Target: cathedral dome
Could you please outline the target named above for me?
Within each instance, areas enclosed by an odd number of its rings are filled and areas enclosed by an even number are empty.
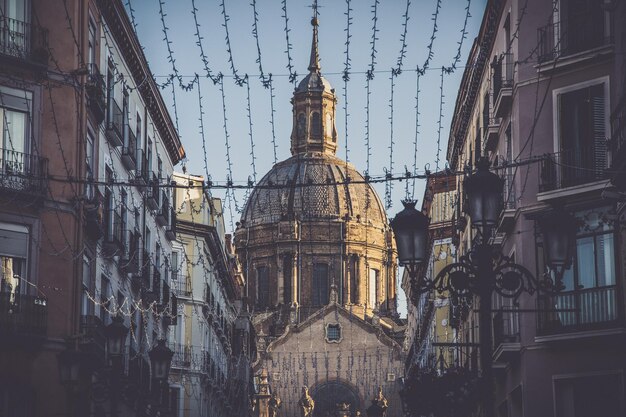
[[[387,223],[386,215],[379,197],[369,184],[365,183],[364,178],[353,166],[330,154],[317,152],[296,155],[275,165],[261,180],[252,192],[245,207],[242,218],[245,226],[274,223],[284,220],[327,220],[338,219],[359,221],[381,227]]]

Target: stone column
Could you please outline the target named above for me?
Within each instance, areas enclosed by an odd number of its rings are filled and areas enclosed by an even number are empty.
[[[277,276],[276,293],[277,291],[276,305],[282,303],[284,298],[284,282],[283,259],[283,255],[277,252],[275,257]]]
[[[351,285],[352,275],[350,271],[351,260],[352,256],[351,254],[347,254],[343,260],[344,280],[343,284],[344,290],[344,295],[343,304],[349,304],[351,299]]]
[[[358,256],[356,279],[356,288],[357,292],[356,297],[356,303],[359,305],[364,306],[366,305],[367,287],[368,278],[367,275],[367,270],[365,262],[365,257],[361,255]]]
[[[298,261],[298,253],[294,251],[293,255],[292,264],[292,304],[299,304],[298,293],[299,295],[298,278],[299,274]]]

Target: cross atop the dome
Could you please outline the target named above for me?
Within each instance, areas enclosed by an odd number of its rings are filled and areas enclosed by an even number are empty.
[[[317,0],[315,0],[311,6],[313,10],[313,17],[311,21],[313,28],[313,36],[311,50],[310,61],[308,69],[310,72],[314,72],[319,73],[321,69],[319,56],[318,43],[318,28],[319,24],[318,15],[319,14],[318,9],[319,8]]]

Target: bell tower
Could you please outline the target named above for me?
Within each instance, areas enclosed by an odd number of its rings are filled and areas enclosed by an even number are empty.
[[[293,108],[293,127],[291,137],[291,149],[292,155],[303,153],[319,152],[334,155],[337,148],[337,134],[335,126],[336,109],[337,99],[334,90],[326,79],[321,76],[321,70],[318,47],[318,23],[317,12],[311,22],[313,29],[313,35],[308,73],[295,90],[291,101]]]

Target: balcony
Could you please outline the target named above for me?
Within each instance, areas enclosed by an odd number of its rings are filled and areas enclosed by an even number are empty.
[[[505,53],[493,59],[491,66],[493,71],[492,75],[493,99],[493,114],[497,117],[504,117],[510,111],[512,100],[512,95],[514,80],[514,58],[512,53]]]
[[[144,150],[137,148],[136,151],[136,161],[135,176],[133,180],[134,184],[139,186],[143,186],[147,185],[149,180],[148,163],[146,155]]]
[[[178,275],[172,275],[172,281],[174,285],[175,293],[180,297],[191,297],[193,291],[192,284],[191,280],[190,280],[185,277]]]
[[[85,87],[88,100],[88,106],[94,117],[97,124],[103,123],[106,113],[106,91],[104,78],[96,64],[91,63],[87,64],[88,72],[87,81]]]
[[[594,190],[591,188],[583,186],[607,179],[605,171],[607,162],[607,156],[606,147],[603,142],[600,142],[593,147],[582,147],[578,149],[572,149],[547,155],[540,163],[539,188],[539,193],[564,189],[568,189],[575,193],[579,193]],[[605,187],[602,184],[600,188]]]
[[[84,214],[86,235],[90,238],[95,241],[99,240],[103,236],[102,205],[99,198],[94,196],[93,198],[88,198],[84,205]],[[93,184],[87,184],[93,189]]]
[[[123,224],[121,215],[117,212],[113,210],[107,210],[105,213],[105,224],[104,245],[103,247],[106,252],[111,255],[116,254],[119,252],[123,252],[124,245],[123,234]]]
[[[484,131],[484,146],[487,151],[493,151],[496,149],[499,137],[500,126],[501,122],[500,118],[491,117]]]
[[[19,60],[27,61],[40,66],[46,66],[49,58],[47,36],[49,32],[37,25],[2,16],[0,19],[0,54]]]
[[[106,136],[112,146],[117,147],[123,145],[124,135],[124,121],[123,114],[121,109],[114,99],[110,98],[109,106],[108,110],[106,132]]]
[[[611,115],[611,137],[609,144],[611,154],[612,170],[614,173],[610,181],[622,191],[626,191],[626,96],[622,96],[622,98]]]
[[[191,367],[192,363],[192,350],[191,346],[179,344],[175,344],[170,346],[170,348],[174,353],[171,364],[172,368],[187,368]]]
[[[83,315],[80,317],[79,342],[81,351],[88,353],[93,355],[97,362],[103,364],[105,360],[105,352],[106,340],[103,322],[97,316],[89,315]]]
[[[118,265],[121,271],[125,273],[135,273],[139,272],[140,266],[140,262],[139,258],[140,254],[140,235],[139,231],[135,229],[136,230],[127,230],[123,231],[124,239],[125,245],[124,243],[125,250],[123,256],[121,257]]]
[[[550,63],[557,59],[561,65],[586,60],[597,59],[598,54],[603,51],[610,52],[609,46],[613,43],[612,25],[606,23],[612,19],[607,19],[598,1],[598,11],[579,19],[571,20],[563,19],[558,22],[552,23],[538,29],[538,35],[539,55],[538,60],[540,65]]]
[[[542,336],[566,333],[571,333],[589,330],[607,329],[616,326],[619,318],[618,311],[617,286],[606,286],[563,292],[557,295],[539,297],[537,303],[539,312],[537,316],[537,335]]]
[[[0,149],[1,153],[0,168],[0,189],[9,191],[12,198],[16,196],[25,196],[43,198],[46,193],[47,159],[9,149]]]
[[[158,210],[160,203],[160,193],[159,180],[153,172],[151,177],[152,177],[150,181],[147,185],[146,196],[146,205],[149,210]]]
[[[137,156],[138,154],[136,137],[135,133],[129,128],[128,133],[125,138],[121,154],[121,160],[124,166],[128,171],[134,171],[137,167]]]
[[[2,340],[0,351],[14,343],[25,348],[32,347],[32,343],[44,341],[47,332],[47,299],[30,295],[18,294],[7,292],[0,292],[0,340]]]
[[[513,170],[504,168],[502,171],[501,176],[504,180],[503,195],[503,210],[500,217],[497,229],[497,232],[501,233],[505,233],[510,231],[514,224],[517,206],[515,185],[514,181],[515,177]]]
[[[493,317],[492,321],[493,325],[493,330],[494,352],[493,351],[494,360],[498,361],[507,362],[514,359],[519,353],[521,348],[520,339],[519,312],[510,311],[498,311]]]

